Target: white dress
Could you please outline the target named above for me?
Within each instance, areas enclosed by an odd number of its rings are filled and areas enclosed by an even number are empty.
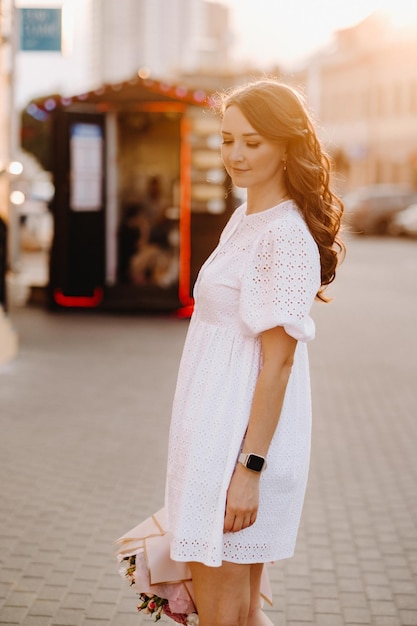
[[[292,556],[302,509],[309,467],[311,427],[311,398],[307,348],[306,342],[314,338],[315,328],[309,313],[320,284],[320,264],[318,248],[294,202],[290,200],[262,212],[246,215],[246,204],[236,209],[224,230],[217,247],[202,267],[195,285],[195,308],[190,323],[179,370],[170,431],[166,494],[165,502],[171,539],[171,557],[178,561],[198,561],[210,566],[220,566],[223,560],[238,563],[270,562]],[[253,393],[261,365],[260,332],[276,326],[283,326],[288,334],[299,340],[280,418],[267,455],[267,468],[261,475],[258,517],[254,525],[236,533],[223,533],[226,493],[243,441],[249,418]]]

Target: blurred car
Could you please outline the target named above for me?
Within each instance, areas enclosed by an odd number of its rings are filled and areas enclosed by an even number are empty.
[[[343,200],[345,207],[345,222],[354,234],[386,234],[390,232],[390,226],[394,216],[408,206],[417,202],[417,191],[408,186],[400,184],[376,184],[358,188],[344,196]]]
[[[394,215],[389,226],[389,234],[396,236],[408,236],[417,237],[417,202],[400,211]]]

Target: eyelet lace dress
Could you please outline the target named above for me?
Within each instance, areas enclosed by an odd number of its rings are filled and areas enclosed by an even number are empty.
[[[290,200],[264,211],[247,215],[245,204],[236,209],[223,232],[217,247],[202,267],[194,289],[195,307],[190,323],[179,369],[170,430],[166,493],[165,503],[171,540],[171,557],[178,561],[198,561],[210,566],[220,566],[222,562],[251,563],[269,562],[293,556],[308,475],[311,431],[311,399],[308,358],[306,342],[314,338],[315,327],[309,313],[320,284],[320,262],[318,248],[294,202]],[[223,533],[226,495],[247,428],[255,385],[262,365],[260,332],[280,325],[298,341],[280,418],[267,455],[267,468],[261,475],[258,517],[254,525],[236,533]]]

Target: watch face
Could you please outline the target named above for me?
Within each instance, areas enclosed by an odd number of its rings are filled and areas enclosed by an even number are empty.
[[[248,469],[259,472],[262,470],[264,463],[264,459],[259,456],[250,454],[248,459],[247,464],[246,463]]]

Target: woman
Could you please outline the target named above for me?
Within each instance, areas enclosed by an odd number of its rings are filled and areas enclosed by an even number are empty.
[[[292,557],[303,503],[309,465],[311,404],[306,342],[314,338],[314,324],[309,314],[314,299],[326,300],[322,289],[334,279],[339,254],[345,249],[337,237],[344,206],[329,187],[329,160],[322,150],[301,97],[289,87],[272,80],[262,80],[231,91],[219,99],[222,120],[222,160],[235,186],[247,189],[247,202],[235,211],[222,234],[218,246],[203,266],[195,286],[195,308],[190,324],[179,371],[170,434],[166,494],[166,504],[171,540],[171,558],[190,563],[200,626],[260,626],[272,624],[260,608],[260,581],[264,563]]]

